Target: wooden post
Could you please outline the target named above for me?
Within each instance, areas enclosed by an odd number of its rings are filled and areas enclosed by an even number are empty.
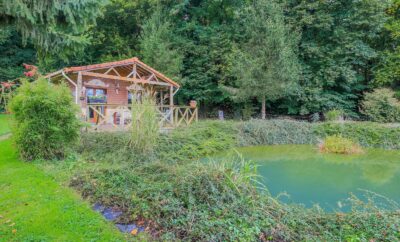
[[[81,101],[80,96],[82,92],[82,73],[80,72],[78,72],[77,85],[77,92],[76,94],[78,99],[78,103],[81,108],[82,108],[83,104],[82,106],[82,99]]]
[[[170,98],[169,102],[170,110],[170,119],[172,124],[174,124],[173,107],[174,104],[173,99],[173,86],[170,86],[170,93],[169,97],[170,95],[169,99]]]

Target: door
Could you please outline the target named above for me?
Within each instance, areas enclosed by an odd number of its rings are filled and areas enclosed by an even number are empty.
[[[105,116],[106,111],[106,107],[105,105],[107,102],[107,91],[106,89],[96,88],[87,88],[86,91],[87,104],[90,105],[89,112],[89,121],[98,124],[102,117],[99,113]]]

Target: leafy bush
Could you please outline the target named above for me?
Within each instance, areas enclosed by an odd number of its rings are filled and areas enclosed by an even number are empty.
[[[161,141],[157,150],[157,154],[159,155],[161,160],[178,161],[185,161],[203,157],[226,150],[235,146],[237,138],[236,124],[234,122],[224,121],[203,121],[190,126],[190,127],[175,129],[171,134],[162,136]]]
[[[314,135],[319,138],[323,139],[328,136],[339,135],[339,136],[353,140],[359,144],[364,147],[371,147],[389,149],[400,149],[400,127],[387,127],[381,124],[369,122],[353,122],[337,123],[328,122],[320,124],[314,126]]]
[[[321,152],[327,153],[348,154],[355,154],[362,153],[362,150],[360,146],[351,140],[337,135],[332,135],[334,136],[329,136],[325,138],[325,139],[319,146]]]
[[[239,129],[238,142],[240,146],[261,145],[290,144],[316,144],[318,139],[313,132],[313,127],[316,125],[307,122],[303,122],[288,120],[258,120],[254,119],[247,122],[241,123],[238,127]]]
[[[334,110],[331,110],[324,114],[326,121],[335,121],[340,120],[343,115],[343,111],[336,109],[332,109]]]
[[[396,93],[392,90],[387,88],[383,88],[381,89],[377,89],[370,93],[366,93],[364,99],[362,103],[362,113],[368,117],[370,121],[379,122],[396,122],[400,121],[400,102],[394,97]]]
[[[65,85],[53,85],[48,83],[46,79],[42,78],[32,83],[24,82],[18,90],[17,95],[13,97],[9,106],[14,115],[13,135],[21,156],[25,160],[62,158],[66,154],[66,150],[78,140],[80,123],[76,115],[78,110],[72,100],[69,88]]]

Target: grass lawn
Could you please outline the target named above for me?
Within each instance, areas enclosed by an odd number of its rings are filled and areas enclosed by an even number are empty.
[[[10,140],[0,141],[0,241],[122,241],[126,240],[122,234],[114,227],[112,223],[106,222],[101,215],[91,210],[90,205],[86,202],[82,201],[78,195],[72,190],[68,188],[60,186],[48,175],[44,173],[32,164],[19,161]]]
[[[6,133],[10,132],[10,115],[0,114],[0,135],[6,134]]]

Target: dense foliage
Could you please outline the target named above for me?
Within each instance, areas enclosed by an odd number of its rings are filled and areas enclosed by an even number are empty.
[[[197,1],[111,0],[102,8],[103,1],[83,1],[74,6],[71,1],[60,7],[53,0],[44,5],[27,7],[25,0],[1,4],[0,14],[7,21],[7,26],[14,26],[18,23],[22,23],[18,28],[25,39],[30,36],[39,54],[52,49],[58,53],[46,52],[48,59],[38,58],[42,72],[58,69],[67,65],[89,64],[137,56],[181,83],[182,87],[178,93],[178,102],[185,104],[192,99],[198,100],[203,115],[216,116],[217,110],[226,110],[226,116],[244,118],[259,112],[263,99],[261,93],[265,93],[266,109],[269,113],[307,115],[326,112],[333,109],[343,110],[349,118],[363,118],[359,111],[360,103],[365,93],[377,87],[389,87],[398,92],[399,86],[398,62],[399,22],[399,0],[305,1],[297,0],[217,1],[205,0]],[[0,35],[0,45],[23,55],[21,50],[2,41],[4,29]],[[21,61],[12,61],[8,67],[16,71]],[[244,98],[238,99],[231,91],[239,87],[238,93]],[[16,76],[7,74],[0,76],[3,80]],[[43,12],[49,13],[49,17],[42,19]],[[16,6],[24,7],[24,11],[18,12]],[[54,17],[55,10],[60,12],[59,18]],[[27,57],[27,62],[35,62],[34,58]],[[16,39],[17,47],[21,39]],[[32,47],[26,46],[28,53]],[[97,25],[93,24],[96,16]]]
[[[14,96],[10,104],[10,108],[13,113],[13,136],[20,154],[22,158],[26,160],[63,158],[66,154],[66,151],[76,142],[79,136],[79,131],[80,123],[76,116],[77,108],[73,102],[70,93],[70,89],[65,85],[52,85],[48,83],[46,79],[40,79],[33,83],[25,82],[20,87],[16,96]]]
[[[78,167],[70,184],[91,200],[122,209],[125,215],[119,222],[140,221],[147,225],[152,236],[158,240],[213,241],[256,241],[311,241],[370,240],[389,241],[398,239],[399,217],[398,212],[390,212],[377,207],[371,203],[365,203],[352,196],[347,202],[353,207],[349,213],[326,213],[319,208],[309,209],[280,203],[269,195],[262,187],[258,188],[254,185],[256,180],[256,168],[252,162],[244,161],[239,156],[216,161],[194,161],[203,156],[226,149],[235,145],[235,138],[240,128],[234,127],[235,123],[229,122],[213,122],[209,121],[194,126],[190,129],[175,130],[171,135],[164,135],[153,157],[148,158],[146,163],[137,158],[133,163],[120,160],[107,168],[101,168],[108,162],[98,151],[104,150],[105,145],[117,147],[121,144],[121,139],[116,139],[116,134],[112,137],[101,134],[87,134],[92,138],[84,140],[89,140],[99,136],[99,140],[108,140],[101,142],[90,142],[90,147],[84,148],[86,155],[92,152],[90,168],[82,170],[80,165],[68,164]],[[294,143],[284,133],[285,126],[291,125],[294,130],[304,125],[310,130],[314,124],[291,121],[276,121],[272,123],[264,121],[265,127],[280,127],[280,134],[284,136],[283,140]],[[108,153],[117,155],[119,151],[108,150]],[[261,123],[257,123],[258,127],[263,127]],[[183,148],[183,153],[177,154]]]
[[[370,93],[367,93],[365,96],[361,106],[362,108],[362,113],[368,117],[370,121],[381,122],[396,122],[400,121],[400,101],[395,98],[395,94],[392,90],[385,88],[377,89]]]
[[[389,149],[400,149],[400,127],[395,125],[392,126],[369,122],[335,122],[313,123],[285,120],[273,120],[267,121],[253,120],[239,124],[238,145],[244,146],[255,145],[295,144],[317,144],[326,137],[336,135],[349,139],[359,144],[364,147],[371,147]]]
[[[96,18],[101,12],[101,7],[106,2],[97,0],[69,1],[71,0],[61,2],[56,0],[40,1],[14,0],[16,1],[0,0],[0,40],[4,35],[4,27],[11,26],[16,29],[21,33],[24,42],[29,39],[33,42],[42,54],[49,52],[55,53],[60,57],[65,59],[79,49],[83,44],[88,43],[87,37],[83,34],[91,25],[95,23]]]

